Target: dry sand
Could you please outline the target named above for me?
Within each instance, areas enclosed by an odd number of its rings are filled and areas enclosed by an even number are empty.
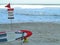
[[[12,24],[12,30],[11,29],[11,25],[9,24],[0,24],[0,31],[9,31],[21,30],[25,29],[29,30],[33,32],[33,35],[29,38],[29,42],[27,43],[22,44],[25,45],[60,45],[60,24],[52,23],[45,23],[38,22],[34,23],[18,23]],[[21,45],[21,41],[14,41],[10,42],[0,43],[0,45]]]

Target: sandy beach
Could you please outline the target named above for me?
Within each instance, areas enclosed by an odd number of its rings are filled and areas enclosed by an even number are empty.
[[[20,30],[26,29],[29,30],[33,32],[33,35],[29,38],[29,42],[27,43],[22,44],[25,45],[60,45],[60,24],[48,22],[44,23],[40,22],[34,22],[36,23],[30,22],[32,23],[15,23],[11,25],[9,24],[0,24],[0,31],[15,31]],[[0,45],[21,45],[21,41],[11,41],[13,42],[8,42],[0,43]],[[12,26],[12,30],[11,30],[11,26]]]

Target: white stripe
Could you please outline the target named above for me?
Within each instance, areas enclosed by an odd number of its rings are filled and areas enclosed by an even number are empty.
[[[12,41],[16,39],[17,38],[23,37],[22,36],[22,34],[15,34],[15,32],[7,32],[7,39],[8,41]],[[24,33],[24,37],[25,36],[28,34]]]
[[[15,40],[15,32],[7,32],[7,39],[8,41],[12,41]]]
[[[11,5],[12,8],[18,7],[23,8],[34,8],[32,9],[36,8],[40,8],[51,7],[60,7],[60,5]],[[6,8],[7,9],[5,6],[7,5],[0,5],[0,8]]]

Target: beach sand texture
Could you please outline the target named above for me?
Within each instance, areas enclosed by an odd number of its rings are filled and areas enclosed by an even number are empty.
[[[36,23],[30,22],[32,23],[15,23],[11,25],[9,24],[0,24],[0,31],[12,31],[17,31],[25,29],[32,31],[33,35],[30,37],[29,38],[29,42],[27,43],[22,44],[25,45],[60,45],[60,24],[53,23],[49,22],[44,23],[40,22],[34,22]],[[0,45],[21,45],[21,41],[15,40],[17,41],[8,42],[6,42],[2,43],[1,41]],[[11,26],[12,26],[12,30],[11,30]]]

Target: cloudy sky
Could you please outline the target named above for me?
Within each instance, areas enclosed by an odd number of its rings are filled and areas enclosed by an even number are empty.
[[[5,4],[6,2],[6,4],[10,2],[10,3],[15,4],[60,4],[60,0],[0,0],[0,4]]]

